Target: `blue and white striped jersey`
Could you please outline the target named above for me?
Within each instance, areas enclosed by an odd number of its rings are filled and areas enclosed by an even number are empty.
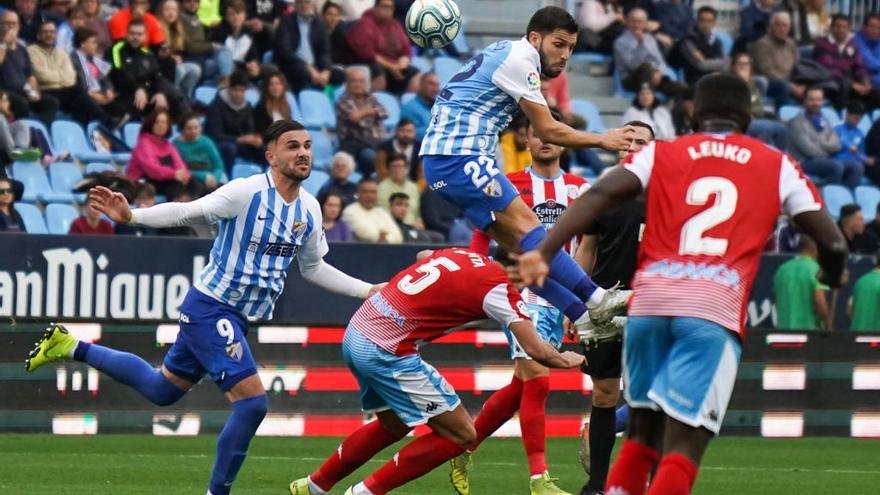
[[[466,63],[441,90],[432,108],[432,118],[423,140],[420,154],[449,156],[470,155],[495,155],[498,133],[506,128],[516,112],[521,98],[546,106],[546,102],[540,90],[540,55],[526,38],[515,41],[504,40],[494,43]]]

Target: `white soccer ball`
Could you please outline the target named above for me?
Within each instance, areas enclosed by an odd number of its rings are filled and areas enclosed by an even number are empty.
[[[416,0],[410,7],[406,16],[406,31],[411,40],[417,45],[424,48],[441,48],[450,44],[458,34],[461,28],[461,13],[459,8],[453,0]]]

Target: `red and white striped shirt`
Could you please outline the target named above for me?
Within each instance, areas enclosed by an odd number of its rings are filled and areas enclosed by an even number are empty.
[[[397,274],[382,290],[364,302],[352,318],[351,325],[379,347],[390,353],[402,356],[417,353],[419,346],[479,320],[493,319],[503,326],[529,319],[529,313],[520,295],[509,281],[503,268],[482,255],[461,248],[440,250]]]
[[[706,319],[742,335],[748,296],[756,274],[762,248],[771,234],[781,211],[790,216],[823,208],[820,196],[797,164],[786,155],[752,138],[739,134],[695,134],[666,142],[653,142],[628,158],[624,166],[638,177],[647,193],[646,206],[646,225],[640,251],[638,269],[633,282],[634,293],[629,310],[630,316],[682,316]]]

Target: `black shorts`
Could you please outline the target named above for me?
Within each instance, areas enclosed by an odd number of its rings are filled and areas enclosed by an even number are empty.
[[[584,354],[587,359],[587,368],[585,372],[593,379],[620,378],[621,374],[622,342],[619,338],[601,343],[589,350],[586,350]]]

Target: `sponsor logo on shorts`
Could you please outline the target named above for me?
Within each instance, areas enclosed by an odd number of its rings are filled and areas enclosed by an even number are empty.
[[[429,412],[433,412],[439,408],[439,405],[433,402],[430,402],[426,407],[426,412],[431,413]]]
[[[236,342],[226,347],[226,352],[227,356],[236,361],[240,362],[243,356],[243,350],[241,342]]]
[[[180,323],[190,323],[190,321],[189,317],[185,314],[181,312],[178,319]]]

